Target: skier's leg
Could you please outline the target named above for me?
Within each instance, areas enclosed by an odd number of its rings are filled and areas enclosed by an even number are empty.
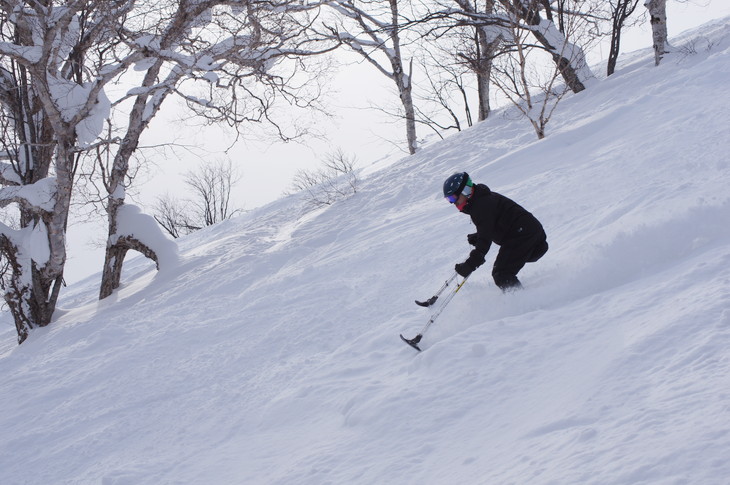
[[[537,244],[533,249],[531,253],[526,262],[530,262],[530,263],[538,261],[541,258],[547,253],[549,247],[547,242],[544,236]]]
[[[514,250],[509,245],[503,245],[500,249],[494,264],[492,272],[492,276],[495,283],[502,291],[506,291],[516,289],[520,289],[522,286],[516,274],[521,270],[525,263]]]
[[[503,242],[494,264],[492,275],[496,285],[504,291],[519,289],[522,287],[517,275],[527,262],[534,262],[541,258],[547,251],[548,247],[544,231],[540,228],[537,232],[528,235],[523,233],[518,237]]]
[[[520,289],[523,287],[517,276],[508,272],[503,271],[499,271],[493,270],[493,273],[492,273],[495,284],[504,292]]]

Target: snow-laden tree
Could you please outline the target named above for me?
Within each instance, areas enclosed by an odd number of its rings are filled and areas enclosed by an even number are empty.
[[[541,47],[549,53],[557,66],[560,74],[567,85],[575,94],[585,89],[586,82],[594,76],[587,63],[583,47],[578,43],[582,30],[578,29],[566,29],[562,21],[567,17],[579,18],[581,13],[579,8],[583,2],[578,0],[497,0],[513,19],[510,24],[517,20],[520,28],[530,31]]]
[[[443,0],[440,1],[441,10],[430,14],[429,17],[439,19],[448,18],[460,25],[472,25],[480,27],[482,49],[492,56],[485,56],[484,62],[493,60],[494,56],[502,54],[498,51],[499,40],[505,36],[513,37],[511,33],[515,28],[529,32],[540,47],[549,53],[556,65],[561,76],[570,89],[576,93],[585,89],[586,82],[594,76],[587,63],[583,46],[590,43],[597,34],[593,31],[592,24],[596,23],[595,14],[596,6],[594,0],[487,0],[485,7],[481,10],[470,4],[468,0],[454,0],[460,8],[444,8]]]
[[[14,317],[20,343],[33,328],[49,324],[56,306],[66,260],[66,228],[79,162],[94,153],[103,170],[109,228],[102,297],[118,285],[125,252],[133,248],[160,264],[174,260],[174,249],[151,217],[125,204],[130,159],[139,146],[140,137],[169,94],[179,94],[213,120],[222,119],[234,124],[247,120],[268,120],[275,93],[296,104],[299,100],[287,90],[296,73],[274,70],[281,60],[315,54],[315,50],[299,40],[312,21],[315,4],[303,1],[203,0],[160,0],[156,1],[98,0],[35,1],[1,0],[0,7],[0,97],[2,140],[0,174],[0,205],[18,207],[18,227],[0,224],[0,250],[8,268],[2,281],[6,301]],[[120,98],[109,101],[110,84],[129,85]],[[112,105],[120,108],[129,100],[126,116],[109,117]],[[201,83],[206,85],[207,97],[200,88]],[[107,119],[109,128],[101,136]]]
[[[111,107],[103,88],[128,67],[120,63],[89,75],[84,69],[84,57],[100,37],[104,39],[113,28],[111,20],[126,15],[127,2],[117,1],[82,2],[18,1],[1,1],[0,6],[0,55],[0,78],[5,162],[2,169],[4,187],[0,191],[0,204],[18,206],[18,228],[0,225],[0,249],[10,268],[3,278],[4,298],[14,316],[19,342],[25,341],[31,328],[48,325],[54,312],[63,278],[63,272],[66,259],[65,236],[75,173],[80,153],[94,142]],[[105,16],[82,15],[86,9],[102,3]]]
[[[331,37],[346,45],[369,62],[380,72],[394,82],[403,108],[403,117],[406,123],[406,137],[409,153],[413,155],[417,151],[416,118],[412,93],[413,69],[412,58],[406,61],[403,54],[401,16],[398,0],[334,0],[328,4],[339,14],[339,22],[328,27]],[[406,73],[406,63],[409,67]]]
[[[198,0],[182,1],[166,0],[156,4],[165,8],[149,12],[145,11],[146,5],[142,4],[132,12],[140,23],[122,26],[120,38],[124,40],[115,50],[115,60],[143,51],[145,58],[135,64],[135,69],[144,75],[139,87],[129,91],[118,103],[132,101],[124,135],[110,141],[111,156],[99,157],[108,198],[106,206],[109,222],[109,232],[100,298],[104,298],[119,286],[124,256],[130,248],[151,255],[159,265],[155,255],[139,238],[120,230],[116,220],[116,212],[125,202],[125,190],[131,158],[138,146],[142,134],[169,95],[181,97],[193,112],[208,123],[225,123],[237,129],[249,122],[267,122],[274,126],[281,138],[288,139],[297,135],[286,133],[272,116],[273,105],[280,98],[290,105],[309,107],[319,94],[317,77],[306,73],[304,59],[331,50],[337,44],[310,35],[310,28],[318,12],[318,3],[298,0],[246,0],[240,1]]]
[[[597,12],[601,6],[600,0],[488,0],[481,2],[470,0],[435,0],[427,4],[420,4],[425,11],[409,23],[408,28],[418,28],[434,44],[441,45],[443,50],[449,51],[476,75],[475,87],[479,97],[479,120],[485,119],[489,112],[490,85],[496,76],[503,77],[512,73],[519,77],[512,79],[501,79],[500,92],[506,86],[515,96],[527,84],[516,74],[525,69],[533,70],[534,66],[523,65],[527,60],[537,56],[526,54],[536,46],[550,55],[556,67],[553,69],[541,62],[546,79],[556,72],[572,92],[579,92],[585,89],[585,82],[594,76],[586,62],[584,48],[598,37],[598,23],[603,19]],[[495,71],[493,67],[498,58],[512,54],[522,55],[523,59],[512,58],[501,64],[500,69]],[[450,67],[454,64],[435,63],[439,66],[446,66],[451,74],[459,72]],[[475,35],[468,38],[462,34],[472,28]],[[454,44],[453,39],[459,34],[462,40]],[[461,84],[457,82],[457,89],[462,92]],[[431,80],[434,76],[430,71],[427,77]],[[541,81],[541,90],[547,85]],[[444,97],[440,94],[436,94],[439,100]],[[428,49],[431,56],[434,49]],[[518,47],[514,42],[522,42]]]

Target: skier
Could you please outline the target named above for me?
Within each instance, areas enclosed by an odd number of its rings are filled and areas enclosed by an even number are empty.
[[[466,260],[455,265],[456,272],[463,277],[469,276],[473,271],[484,263],[486,255],[493,242],[499,245],[500,249],[493,266],[492,274],[495,284],[504,292],[523,288],[517,276],[526,263],[538,261],[548,250],[545,232],[541,224],[532,214],[510,199],[491,190],[484,184],[474,184],[466,172],[452,174],[445,182],[443,187],[444,197],[461,212],[469,215],[478,232],[467,235],[467,240],[474,248]]]

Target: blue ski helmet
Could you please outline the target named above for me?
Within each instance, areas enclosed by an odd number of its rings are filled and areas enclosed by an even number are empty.
[[[467,172],[460,172],[452,175],[444,182],[443,189],[444,197],[448,198],[450,196],[456,196],[460,195],[466,186],[473,186],[473,183]]]

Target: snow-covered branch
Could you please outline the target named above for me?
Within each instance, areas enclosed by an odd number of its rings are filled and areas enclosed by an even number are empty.
[[[158,268],[170,268],[175,266],[179,260],[177,244],[166,236],[153,217],[142,212],[138,206],[126,204],[118,211],[117,232],[111,236],[112,243],[117,244],[120,240],[135,241],[140,245],[145,247],[155,255],[153,259],[158,264]]]
[[[37,213],[42,211],[51,212],[54,207],[56,191],[56,180],[50,176],[30,185],[20,185],[0,188],[0,207],[4,207],[12,203],[17,203],[30,210]]]
[[[22,181],[17,172],[16,167],[12,163],[4,162],[0,162],[0,185],[20,185]],[[0,156],[0,159],[5,158],[13,158],[9,156],[6,157]]]
[[[497,0],[513,19],[513,25],[523,30],[530,31],[538,42],[552,57],[561,75],[572,91],[576,93],[584,90],[588,81],[595,77],[587,64],[583,50],[574,42],[568,41],[568,35],[575,34],[575,29],[558,29],[553,20],[550,5],[539,2],[528,2],[524,0]],[[543,18],[541,14],[544,10],[548,18]]]
[[[41,60],[43,53],[42,48],[37,46],[23,46],[6,42],[0,42],[0,54],[14,59],[22,63],[29,64],[33,64],[37,63]]]

